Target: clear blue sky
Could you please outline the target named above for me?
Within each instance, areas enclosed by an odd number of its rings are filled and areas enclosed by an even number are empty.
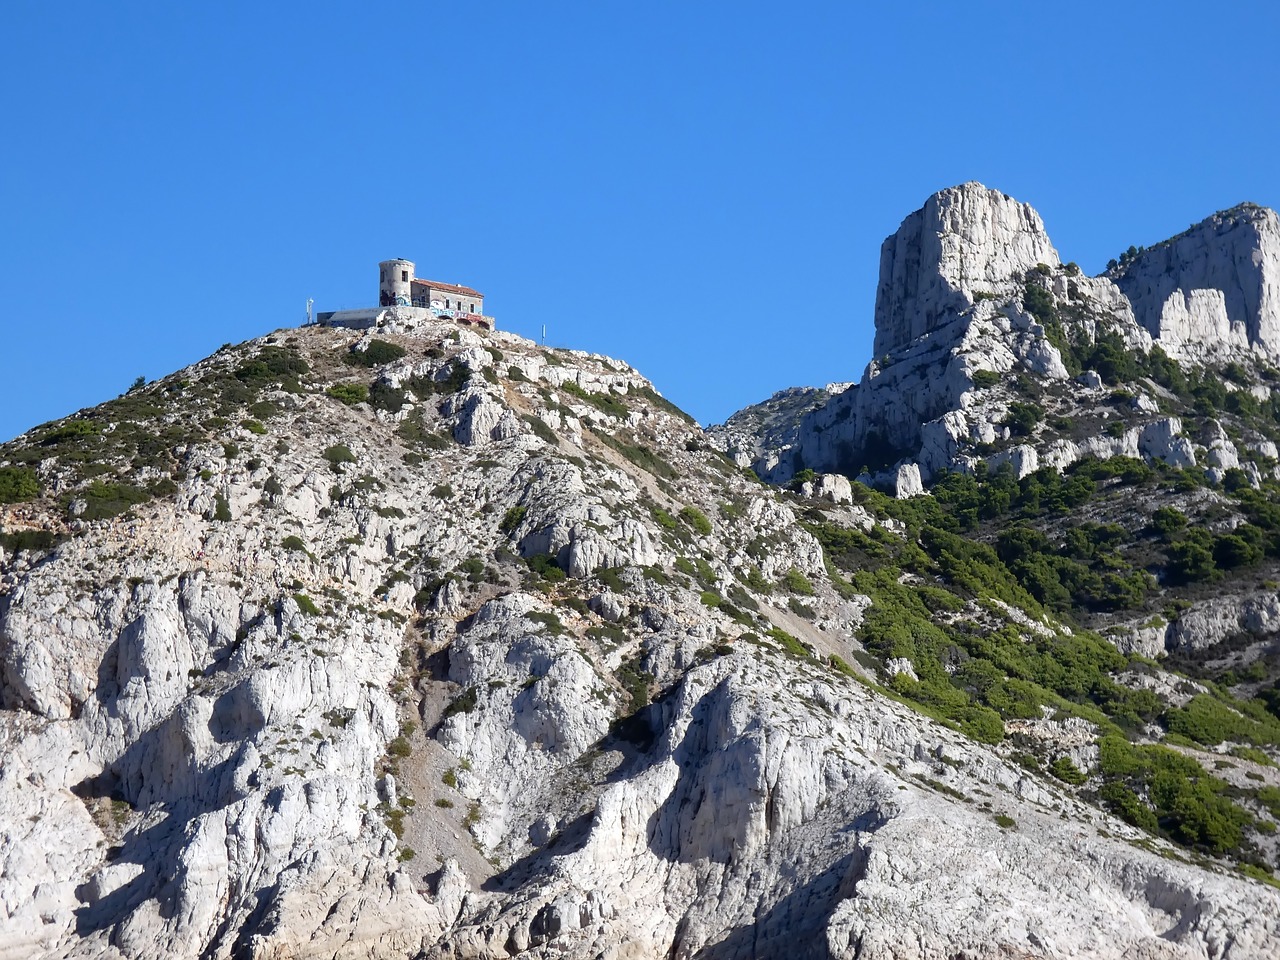
[[[398,255],[417,261],[419,275],[477,286],[502,327],[551,341],[629,360],[700,421],[712,423],[784,386],[858,378],[869,356],[879,243],[934,190],[974,178],[1038,207],[1061,254],[1094,272],[1131,243],[1152,243],[1243,199],[1279,206],[1280,13],[1269,3],[765,3],[761,2],[165,3],[8,1],[0,18],[0,284],[4,314],[0,439],[121,393],[138,374],[154,379],[232,343],[301,321],[308,295],[321,310],[369,305],[376,295],[376,261]]]

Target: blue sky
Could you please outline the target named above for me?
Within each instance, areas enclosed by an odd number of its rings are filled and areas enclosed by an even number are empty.
[[[627,359],[703,423],[788,386],[858,378],[870,354],[879,243],[935,190],[974,178],[1037,206],[1061,254],[1094,273],[1129,243],[1150,244],[1240,200],[1280,205],[1275,139],[1280,128],[1280,12],[1271,4],[1133,3],[566,3],[153,3],[9,0],[0,16],[0,289],[5,307],[0,438],[119,394],[139,375],[156,378],[232,343],[301,321],[307,296],[322,310],[368,305],[376,295],[376,261],[401,255],[417,262],[419,275],[479,287],[502,327],[552,342]]]

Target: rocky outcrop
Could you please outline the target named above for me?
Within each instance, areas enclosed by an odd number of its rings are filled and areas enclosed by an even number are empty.
[[[803,416],[852,385],[846,384],[829,384],[824,388],[797,387],[779,391],[766,400],[738,411],[723,424],[710,426],[707,431],[709,439],[743,468],[752,467],[765,460],[759,470],[767,474],[777,466],[777,452],[794,449]]]
[[[1249,356],[1275,359],[1280,341],[1280,221],[1274,212],[1247,204],[1216,215],[1176,238],[1141,252],[1098,278],[1084,277],[1074,263],[1063,264],[1035,210],[979,183],[968,183],[936,193],[883,243],[875,309],[875,357],[855,387],[812,397],[795,426],[744,436],[753,421],[741,419],[732,439],[713,430],[715,439],[771,482],[785,482],[802,468],[860,476],[888,490],[896,490],[900,465],[915,464],[925,485],[942,469],[973,470],[981,460],[991,469],[1010,462],[1020,477],[1044,465],[1061,469],[1083,456],[1141,456],[1183,467],[1204,464],[1215,482],[1237,467],[1256,480],[1258,467],[1241,462],[1225,444],[1168,435],[1165,406],[1139,388],[1124,432],[1079,430],[1076,435],[1023,439],[1005,421],[1019,398],[1016,378],[1027,377],[1047,385],[1070,382],[1073,371],[1081,376],[1075,398],[1057,405],[1073,421],[1083,411],[1098,421],[1110,419],[1101,377],[1094,371],[1068,370],[1064,349],[1107,339],[1126,351],[1148,354],[1157,346],[1176,359],[1195,364]],[[1252,386],[1255,400],[1268,401],[1270,386]]]
[[[1140,252],[1130,261],[1110,274],[1132,305],[1136,319],[1170,355],[1195,362],[1233,353],[1254,351],[1273,360],[1280,357],[1280,219],[1274,211],[1251,204],[1243,204],[1210,217],[1177,236]]]
[[[975,294],[1006,294],[1020,287],[1026,272],[1040,264],[1057,267],[1060,260],[1046,233],[1042,220],[1032,207],[973,181],[935,193],[922,208],[906,218],[896,233],[883,241],[875,308],[875,356],[890,354],[943,327],[974,303]]]

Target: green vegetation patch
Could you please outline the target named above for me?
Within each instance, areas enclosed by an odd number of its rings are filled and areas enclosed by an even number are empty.
[[[405,356],[407,351],[398,345],[379,339],[372,339],[365,350],[352,349],[344,357],[344,361],[351,365],[369,368],[393,362]]]
[[[657,477],[670,480],[677,476],[676,470],[665,459],[643,444],[629,443],[607,432],[592,429],[592,433],[602,442],[611,447],[633,463]]]
[[[1119,736],[1104,736],[1099,742],[1099,766],[1105,781],[1100,791],[1101,798],[1117,815],[1139,828],[1218,855],[1240,852],[1245,829],[1253,819],[1228,798],[1229,785],[1207,773],[1196,760],[1163,746],[1134,746]]]
[[[356,456],[346,444],[337,444],[327,447],[322,453],[322,457],[329,462],[334,472],[338,472],[341,464],[356,462]]]
[[[592,405],[607,415],[619,419],[626,419],[629,413],[629,409],[621,399],[612,393],[595,393],[587,391],[573,381],[567,381],[559,388],[574,397]]]
[[[116,482],[104,482],[95,480],[86,488],[78,492],[86,507],[79,518],[89,521],[107,519],[120,515],[133,506],[151,500],[151,494],[146,490],[128,483]]]
[[[346,405],[353,405],[369,401],[369,390],[366,385],[359,383],[340,383],[329,387],[326,391],[327,395]]]
[[[693,529],[695,533],[705,536],[712,533],[712,524],[705,514],[697,508],[692,506],[685,506],[680,510],[678,515],[680,519]]]
[[[36,472],[28,467],[0,467],[0,503],[14,503],[32,500],[39,496],[41,488]]]

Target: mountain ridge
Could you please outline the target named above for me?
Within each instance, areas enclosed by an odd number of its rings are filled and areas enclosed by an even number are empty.
[[[1249,528],[1274,533],[1261,499],[1234,500],[1181,467],[1080,459],[1063,473],[934,478],[934,493],[900,501],[833,473],[795,477],[794,490],[761,484],[622,361],[441,322],[416,331],[292,328],[221,350],[200,363],[0,447],[0,957],[774,957],[906,958],[944,956],[1265,957],[1280,945],[1280,898],[1275,881],[1280,722],[1263,707],[1276,619],[1270,539],[1255,547]],[[1137,573],[1115,569],[1117,526],[1162,525],[1134,549],[1167,552],[1180,572],[1205,567],[1173,508],[1247,514],[1233,529],[1220,519],[1208,547],[1258,599],[1197,597],[1166,623],[1122,605],[1167,599]],[[1105,639],[1050,582],[1034,521],[1089,554],[1052,568],[1124,628]],[[1172,673],[1142,652],[1205,658],[1201,673]],[[832,404],[850,390],[779,395],[778,405]],[[1092,511],[1078,536],[1062,511]],[[1239,648],[1240,624],[1263,636]]]
[[[883,243],[876,303],[875,358],[857,385],[790,425],[765,425],[792,442],[760,444],[740,435],[718,441],[730,454],[772,482],[784,482],[805,467],[856,476],[865,464],[883,485],[897,482],[884,469],[915,463],[925,480],[944,469],[970,470],[982,458],[993,468],[997,463],[979,448],[1011,439],[989,429],[1006,415],[1008,404],[987,403],[982,393],[992,376],[1003,378],[1022,372],[1047,381],[1064,381],[1082,373],[1098,347],[1108,341],[1127,352],[1202,368],[1243,362],[1267,374],[1280,363],[1275,332],[1280,326],[1280,221],[1273,212],[1247,203],[1216,213],[1175,237],[1140,252],[1136,248],[1097,278],[1085,277],[1074,263],[1062,263],[1034,209],[973,181],[936,193]],[[1118,454],[1186,458],[1191,446],[1176,451],[1166,442],[1151,448],[1137,433],[1120,444],[1017,445],[1035,451],[1018,459],[1064,466],[1081,456]],[[1176,437],[1181,425],[1168,419],[1157,429]],[[1220,247],[1216,249],[1203,237],[1210,232]],[[1158,386],[1147,402],[1158,406]]]

